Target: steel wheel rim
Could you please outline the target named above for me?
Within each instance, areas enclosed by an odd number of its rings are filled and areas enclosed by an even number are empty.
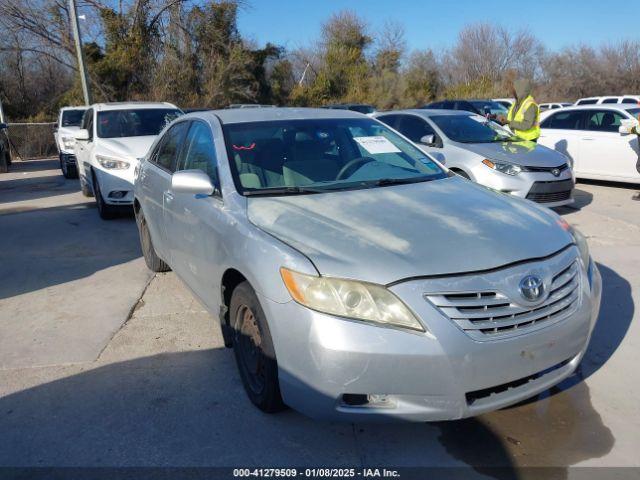
[[[241,305],[236,314],[236,342],[237,340],[241,367],[247,379],[250,388],[252,392],[259,395],[264,391],[266,382],[264,373],[265,367],[265,358],[261,349],[262,340],[256,317],[251,309],[245,305]]]

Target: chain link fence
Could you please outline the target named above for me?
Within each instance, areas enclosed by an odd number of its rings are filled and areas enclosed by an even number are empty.
[[[12,158],[25,160],[32,159],[52,157],[57,156],[57,149],[54,138],[54,133],[56,126],[55,122],[49,123],[9,123],[7,132],[11,145]]]

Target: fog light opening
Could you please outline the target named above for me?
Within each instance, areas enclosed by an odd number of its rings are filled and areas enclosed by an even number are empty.
[[[108,196],[109,198],[120,199],[124,198],[126,196],[127,192],[128,191],[111,191]]]
[[[394,407],[395,403],[392,397],[386,394],[343,394],[342,399],[343,406],[354,407],[365,407],[369,408],[390,407]]]

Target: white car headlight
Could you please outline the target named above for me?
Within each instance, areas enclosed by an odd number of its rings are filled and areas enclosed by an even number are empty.
[[[76,142],[74,137],[62,137],[61,140],[63,145],[65,149],[72,150],[74,147]]]
[[[350,280],[302,274],[282,267],[280,271],[285,285],[294,300],[304,306],[325,313],[374,323],[382,325],[390,325],[425,332],[424,328],[407,306],[385,287],[374,284]]]
[[[576,245],[578,249],[585,268],[588,269],[590,264],[590,254],[588,244],[585,236],[578,230],[574,226],[569,226],[569,231],[573,237]]]
[[[96,159],[104,169],[125,169],[129,168],[130,164],[125,161],[113,158],[100,155],[96,155]]]
[[[511,164],[505,163],[494,162],[488,159],[483,159],[482,163],[487,166],[502,173],[509,175],[518,175],[523,169],[518,165]]]

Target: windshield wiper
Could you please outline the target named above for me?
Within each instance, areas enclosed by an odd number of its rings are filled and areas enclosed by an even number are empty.
[[[312,187],[296,186],[290,186],[286,187],[266,188],[265,189],[249,190],[244,191],[244,195],[249,196],[279,195],[298,194],[327,193],[327,189],[316,188]]]
[[[384,178],[372,181],[363,182],[368,185],[375,186],[383,186],[405,184],[422,182],[430,179],[427,177],[414,177],[412,178]]]

